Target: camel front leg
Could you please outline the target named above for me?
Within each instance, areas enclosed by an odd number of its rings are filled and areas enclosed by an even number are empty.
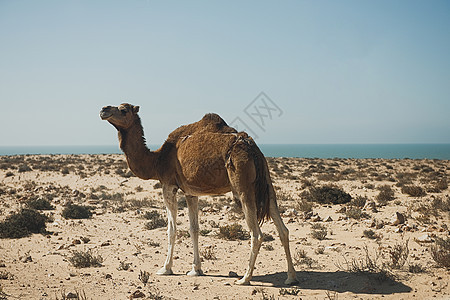
[[[177,188],[174,186],[163,186],[163,194],[164,200],[166,207],[168,219],[168,226],[167,230],[168,236],[168,247],[167,256],[164,265],[161,269],[157,271],[156,275],[169,275],[173,274],[172,268],[173,262],[173,254],[175,242],[176,234],[176,227],[177,207],[177,203],[176,198]]]
[[[192,241],[193,247],[194,259],[193,263],[193,267],[191,271],[186,274],[192,276],[196,276],[203,275],[203,271],[201,269],[201,263],[198,246],[199,229],[198,216],[198,197],[194,196],[186,196],[189,211],[190,229],[190,233]]]

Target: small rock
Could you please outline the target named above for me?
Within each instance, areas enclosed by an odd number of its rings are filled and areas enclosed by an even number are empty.
[[[398,227],[393,231],[396,233],[401,233],[404,231],[399,227]]]
[[[110,274],[106,274],[105,277],[105,279],[112,279],[112,275]]]
[[[424,234],[414,239],[416,240],[416,241],[420,243],[431,243],[433,241],[431,237],[430,238],[429,234]]]
[[[90,238],[86,237],[80,237],[81,241],[83,241],[83,243],[88,243],[90,240]]]
[[[2,262],[0,262],[0,267],[2,268],[6,267],[6,264]]]
[[[404,223],[406,219],[404,215],[404,214],[397,212],[396,212],[394,217],[393,218],[391,222],[391,224],[395,226],[401,224],[403,224]]]
[[[72,245],[76,245],[81,244],[81,241],[79,239],[75,239],[72,241]]]
[[[66,299],[78,299],[78,297],[75,293],[69,292],[68,294],[67,292]]]
[[[333,221],[332,217],[331,216],[327,216],[326,218],[325,216],[324,222],[329,222]]]
[[[31,256],[28,255],[28,256],[21,257],[21,262],[26,263],[31,262],[33,261]]]
[[[142,298],[146,296],[145,295],[142,291],[138,290],[137,290],[130,295],[130,299],[138,298]]]
[[[231,283],[227,282],[225,282],[224,285],[227,286],[231,286]]]
[[[321,217],[318,215],[311,217],[311,221],[313,222],[317,222],[321,221]]]
[[[236,272],[230,271],[228,275],[230,277],[239,277],[239,276]]]
[[[112,244],[108,241],[105,242],[101,244],[102,247],[109,246]]]

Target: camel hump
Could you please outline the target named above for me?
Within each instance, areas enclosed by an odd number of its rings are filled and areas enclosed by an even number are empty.
[[[200,122],[203,126],[202,127],[208,131],[214,132],[229,133],[236,133],[237,131],[233,128],[229,126],[228,125],[218,114],[214,113],[206,113]],[[212,124],[212,129],[207,127],[211,127]]]
[[[215,113],[208,113],[203,116],[202,120],[207,122],[211,122],[223,125],[224,126],[228,124],[217,114]]]

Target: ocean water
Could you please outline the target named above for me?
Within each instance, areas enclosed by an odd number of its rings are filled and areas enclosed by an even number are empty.
[[[415,159],[433,159],[450,160],[450,144],[260,144],[259,146],[265,156],[272,157],[290,157],[313,158],[371,158],[402,159],[406,158]],[[117,145],[108,145],[106,146],[34,146],[26,147],[0,146],[0,155],[46,154],[110,154],[123,153]],[[160,145],[150,145],[148,146],[155,151]]]

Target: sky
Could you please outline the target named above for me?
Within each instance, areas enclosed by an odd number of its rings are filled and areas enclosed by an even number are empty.
[[[0,0],[0,146],[53,145],[114,145],[118,143],[116,131],[111,125],[99,119],[99,110],[106,105],[116,105],[125,102],[140,106],[140,114],[148,144],[159,144],[178,126],[196,121],[209,112],[218,113],[230,124],[253,135],[258,143],[273,144],[386,143],[450,143],[450,1],[392,1],[349,1],[98,1]]]

